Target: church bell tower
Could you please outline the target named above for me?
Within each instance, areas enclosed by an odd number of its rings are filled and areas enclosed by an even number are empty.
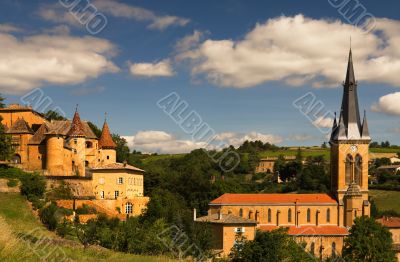
[[[357,88],[358,83],[355,79],[351,49],[350,48],[346,78],[343,84],[343,95],[341,108],[338,121],[335,116],[330,140],[331,152],[331,190],[338,200],[339,206],[339,225],[348,227],[352,226],[354,218],[365,215],[370,216],[370,206],[368,200],[368,173],[369,151],[369,144],[371,140],[369,133],[365,110],[364,112],[363,121],[361,121],[358,103]]]

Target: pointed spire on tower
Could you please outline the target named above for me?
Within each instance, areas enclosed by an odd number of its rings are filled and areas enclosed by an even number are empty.
[[[350,47],[348,62],[347,71],[346,76],[345,85],[355,85],[356,83],[354,71],[352,55],[352,51]]]
[[[105,113],[105,119],[102,130],[101,136],[99,140],[99,148],[104,149],[114,149],[117,147],[115,143],[112,138],[107,122],[106,115],[107,117],[107,113]]]
[[[336,138],[338,139],[342,139],[347,137],[346,134],[346,130],[347,132],[346,127],[344,121],[343,114],[342,110],[339,118],[339,122],[337,130],[337,134]]]
[[[334,114],[334,118],[331,134],[331,140],[334,139],[334,138],[336,135],[338,129],[337,120],[336,111]]]
[[[364,114],[362,126],[362,138],[370,138],[368,125],[367,120],[366,114],[366,110],[364,110]]]
[[[78,137],[86,137],[83,125],[81,121],[80,116],[78,110],[78,105],[77,105],[71,125],[71,127],[68,133],[67,132],[67,136]]]

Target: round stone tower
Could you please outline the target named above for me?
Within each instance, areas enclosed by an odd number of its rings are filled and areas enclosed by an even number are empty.
[[[63,176],[64,174],[63,163],[63,154],[62,154],[64,146],[64,139],[62,136],[58,135],[53,135],[49,134],[47,137],[46,148],[47,153],[46,164],[46,168],[49,174],[49,175],[58,176]]]
[[[78,111],[76,110],[72,121],[70,130],[67,134],[69,141],[69,145],[72,149],[72,171],[73,175],[81,176],[85,176],[85,171],[86,149],[86,137],[83,125],[80,118]]]
[[[101,136],[99,140],[99,146],[101,153],[101,165],[105,165],[113,163],[116,163],[116,147],[117,147],[111,136],[109,128],[106,119],[103,125],[102,132]]]

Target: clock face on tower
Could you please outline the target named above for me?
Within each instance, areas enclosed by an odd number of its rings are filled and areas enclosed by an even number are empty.
[[[356,145],[351,145],[350,149],[352,153],[353,151],[353,153],[357,152],[358,148]]]

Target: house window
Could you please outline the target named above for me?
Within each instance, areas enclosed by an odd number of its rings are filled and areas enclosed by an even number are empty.
[[[309,208],[307,211],[307,222],[310,223],[311,221],[311,211]]]
[[[268,209],[268,223],[271,223],[272,219],[272,213],[271,209]]]
[[[114,193],[114,197],[116,200],[119,196],[119,191],[115,191]]]
[[[86,141],[86,148],[93,148],[93,143],[89,141]]]
[[[334,241],[332,244],[332,252],[331,256],[334,257],[336,257],[336,244]]]
[[[104,199],[104,194],[105,196],[104,191],[100,191],[100,198],[103,199]]]
[[[315,244],[316,243],[312,242],[310,248],[310,252],[314,257],[315,253]]]
[[[107,160],[111,159],[109,158],[111,157],[107,156]]]
[[[330,210],[328,207],[326,215],[327,219],[326,217],[328,223],[330,223]]]
[[[99,180],[99,184],[104,184],[105,183],[105,179],[104,178],[100,178]]]
[[[129,202],[127,204],[126,202],[125,209],[126,214],[132,214],[133,208],[132,204]]]
[[[239,212],[239,216],[242,217],[243,217],[243,209],[240,209]]]
[[[77,144],[77,139],[74,139],[74,144]]]
[[[118,179],[118,184],[123,184],[123,179],[124,178],[120,177]]]
[[[292,221],[292,211],[289,207],[288,214],[288,222],[291,223]]]

